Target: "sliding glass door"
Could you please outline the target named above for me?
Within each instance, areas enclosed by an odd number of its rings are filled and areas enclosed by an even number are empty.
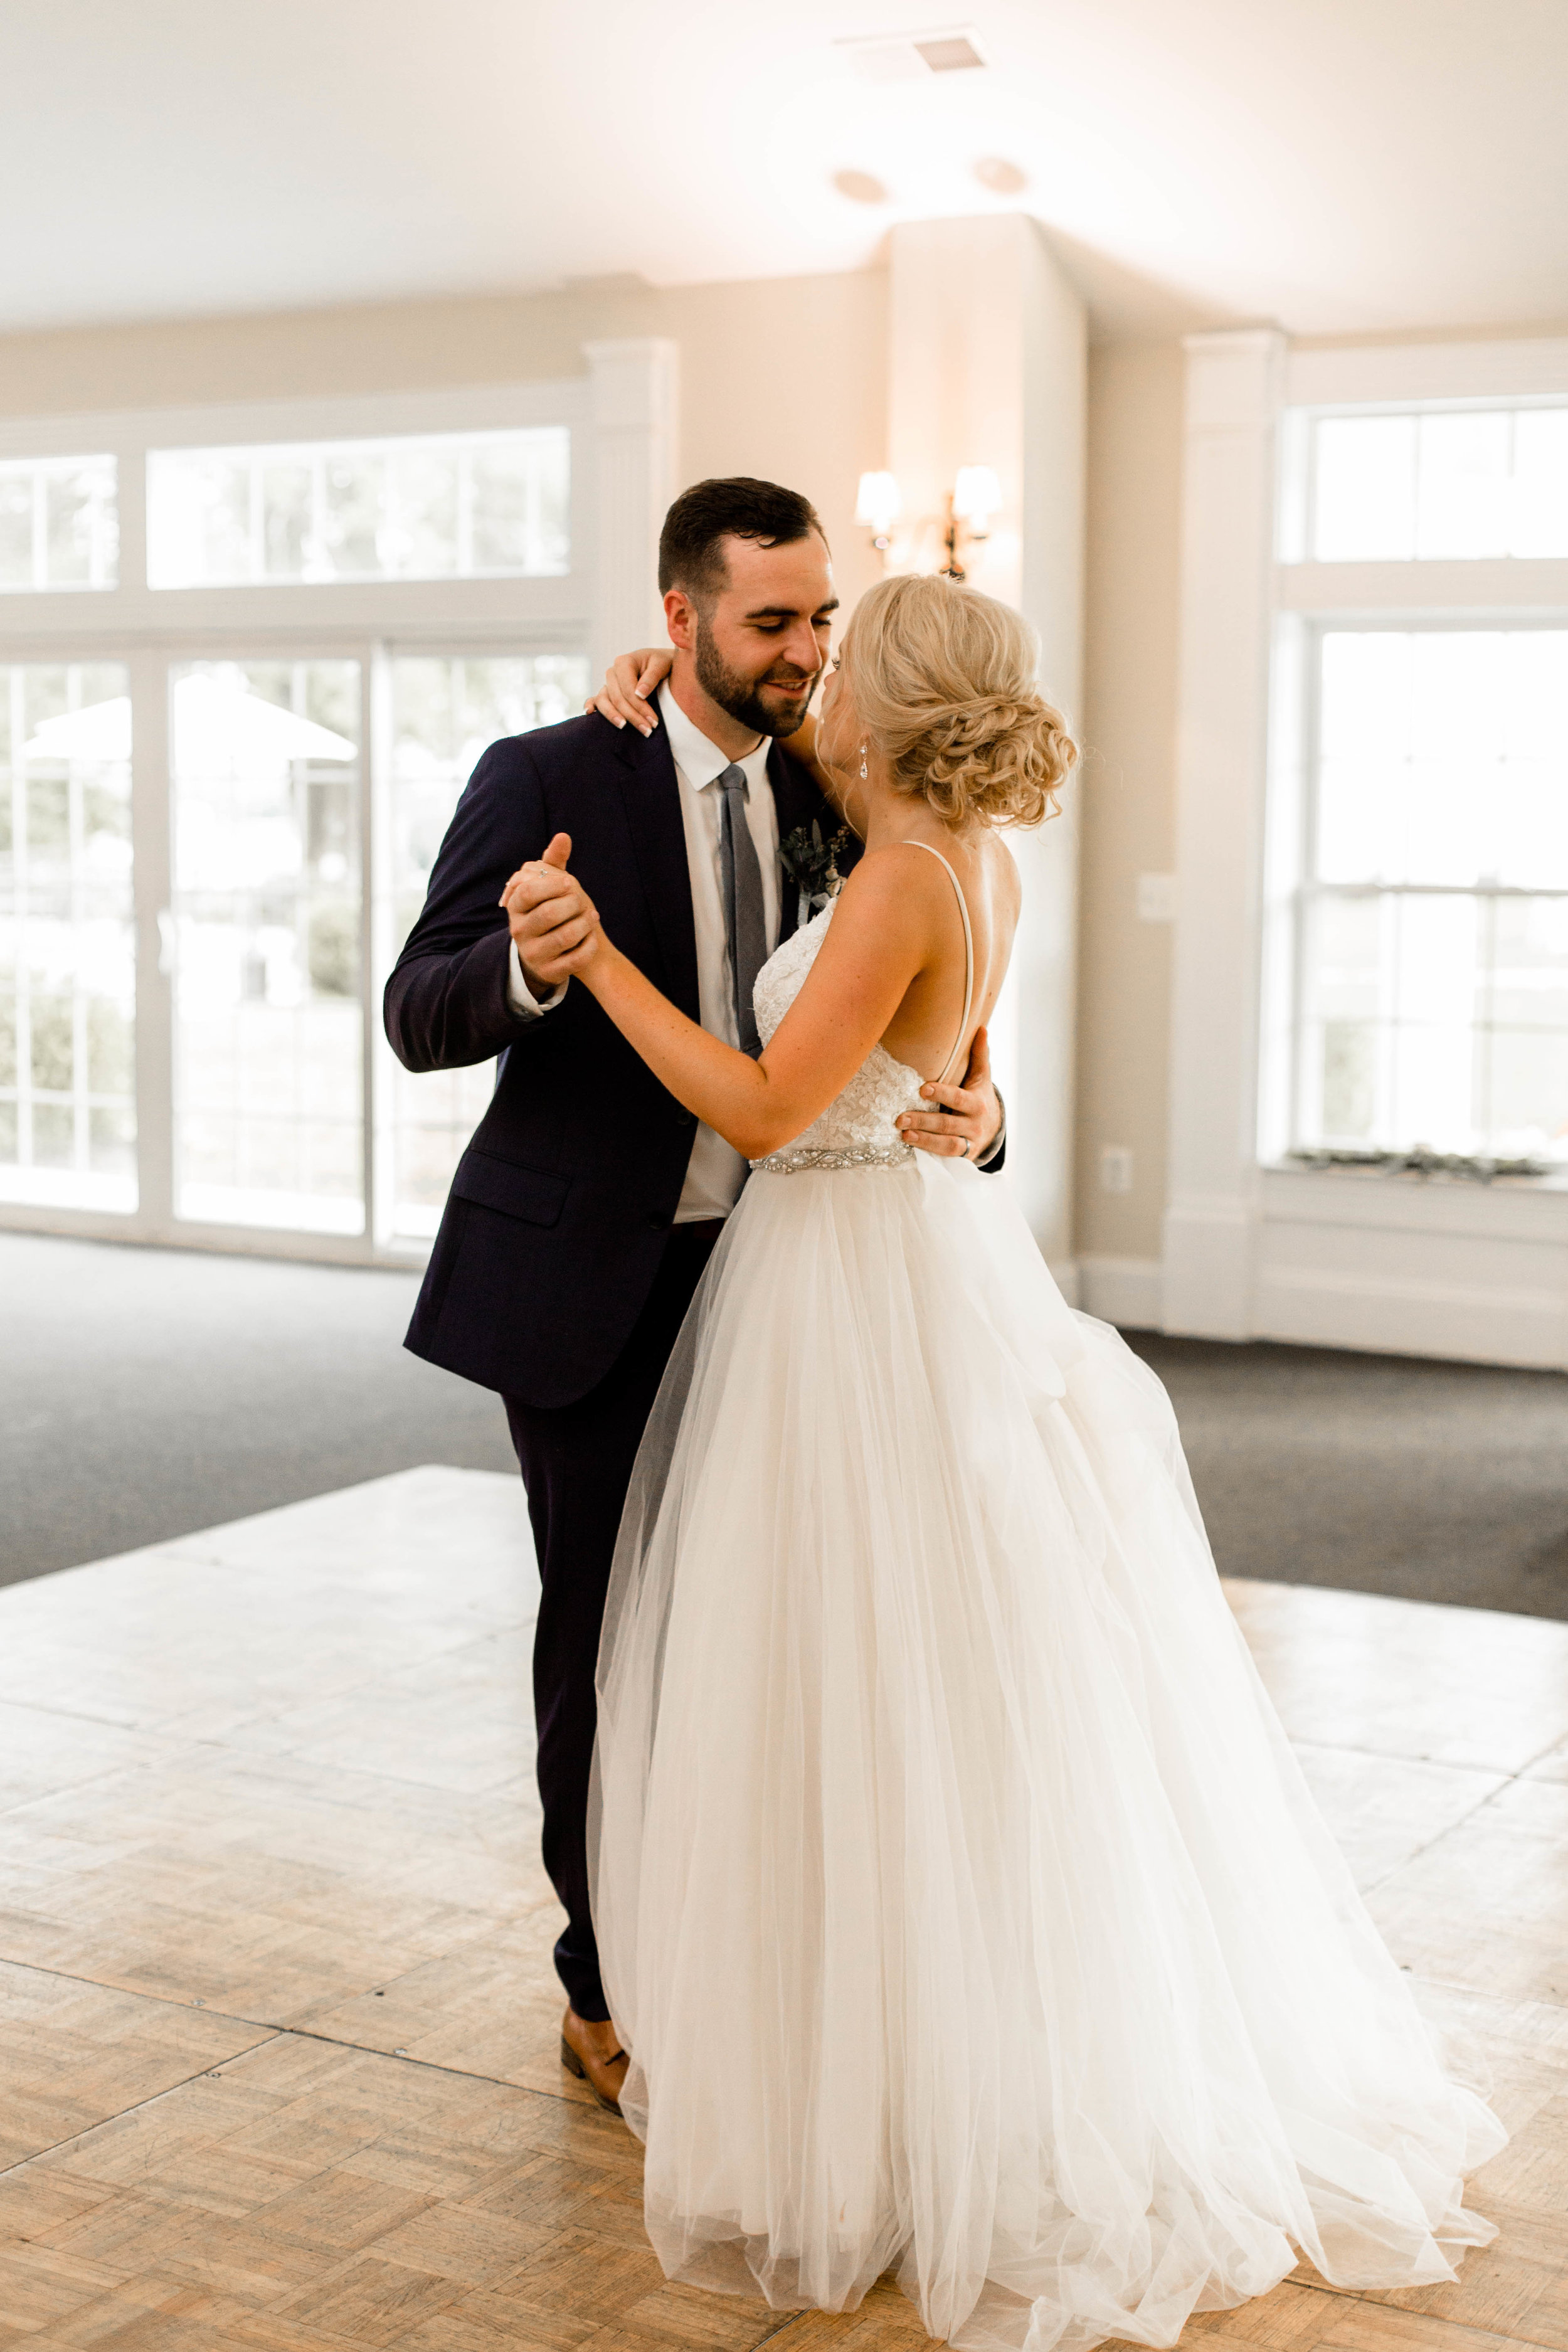
[[[0,1202],[128,1213],[138,1206],[133,1083],[135,977],[130,772],[131,712],[124,669],[111,663],[34,663],[0,666]]]
[[[401,1068],[380,1033],[384,982],[422,907],[432,866],[465,782],[489,742],[570,717],[586,693],[587,664],[578,653],[404,649],[367,641],[353,652],[178,651],[116,662],[0,666],[0,1206],[149,1215],[173,1237],[313,1236],[333,1255],[420,1249],[435,1234],[455,1165],[493,1089],[494,1065],[420,1076]],[[141,1045],[138,1048],[138,883],[132,858],[133,775],[142,869]]]
[[[361,663],[344,659],[257,660],[177,664],[171,676],[174,1211],[182,1220],[344,1234],[363,1233],[363,912],[360,778]]]

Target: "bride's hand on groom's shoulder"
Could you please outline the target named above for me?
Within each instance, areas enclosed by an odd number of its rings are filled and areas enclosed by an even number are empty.
[[[652,699],[653,695],[674,664],[670,648],[641,648],[616,657],[605,674],[605,685],[584,702],[584,711],[600,715],[618,729],[631,724],[646,738],[659,725]]]
[[[541,859],[526,861],[510,878],[500,898],[526,976],[531,983],[549,992],[573,975],[584,972],[605,941],[596,908],[567,868],[572,838],[562,832],[552,838]]]

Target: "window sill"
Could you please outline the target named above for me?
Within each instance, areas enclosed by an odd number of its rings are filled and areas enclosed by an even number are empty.
[[[1266,1222],[1368,1227],[1394,1231],[1458,1234],[1537,1241],[1568,1239],[1568,1172],[1540,1177],[1498,1177],[1486,1183],[1458,1176],[1346,1167],[1305,1168],[1288,1160],[1260,1164],[1261,1212]]]

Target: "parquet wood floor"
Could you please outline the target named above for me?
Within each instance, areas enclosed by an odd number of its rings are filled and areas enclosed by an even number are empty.
[[[910,2351],[927,2341],[909,2304],[885,2281],[852,2316],[783,2314],[666,2284],[642,2234],[638,2147],[557,2064],[553,1900],[538,1862],[527,1659],[534,1587],[520,1490],[501,1476],[426,1468],[128,1557],[0,1591],[0,2352],[577,2352]],[[1303,2272],[1260,2301],[1192,2322],[1183,2342],[1239,2352],[1568,2352],[1568,1626],[1309,1589],[1234,1584],[1230,1595],[1314,1785],[1393,1947],[1434,2016],[1466,2029],[1486,2051],[1513,2140],[1472,2190],[1503,2233],[1452,2285],[1390,2297],[1340,2294]]]

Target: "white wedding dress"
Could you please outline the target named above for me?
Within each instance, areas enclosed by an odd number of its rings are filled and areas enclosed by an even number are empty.
[[[1218,1585],[1163,1388],[1110,1328],[1067,1309],[1002,1179],[904,1148],[892,1127],[922,1082],[879,1046],[814,1126],[751,1177],[689,1316],[637,1463],[605,1618],[593,1819],[596,1926],[607,1997],[632,2062],[622,2107],[646,2144],[647,2228],[668,2274],[793,2305],[850,2308],[890,2265],[934,2336],[969,2348],[1173,2345],[1188,2315],[1264,2294],[1304,2255],[1335,2285],[1390,2289],[1443,2280],[1493,2226],[1462,2209],[1462,2175],[1504,2142],[1495,2116],[1450,2077],[1312,1802]],[[778,1027],[825,935],[832,907],[771,958],[754,995],[763,1040]]]

